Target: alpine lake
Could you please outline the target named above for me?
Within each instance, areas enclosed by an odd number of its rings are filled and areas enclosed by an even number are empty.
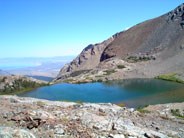
[[[19,96],[26,97],[30,97],[55,101],[63,101],[76,102],[83,103],[81,102],[100,103],[110,103],[119,104],[134,108],[141,107],[152,104],[159,104],[177,102],[184,102],[184,84],[166,81],[155,79],[127,79],[129,80],[124,80],[104,82],[100,82],[80,84],[70,84],[66,83],[56,84],[39,88],[25,93],[19,94]]]

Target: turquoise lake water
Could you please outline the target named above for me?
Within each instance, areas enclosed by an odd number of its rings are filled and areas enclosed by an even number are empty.
[[[67,83],[51,85],[51,86],[42,87],[32,91],[21,94],[20,96],[27,97],[31,97],[44,99],[56,101],[74,101],[98,103],[125,103],[126,106],[131,107],[135,107],[144,106],[150,104],[154,104],[174,102],[180,102],[184,101],[184,85],[182,84],[154,79],[129,79],[131,80],[113,81],[102,83],[97,83],[75,84],[67,84]]]

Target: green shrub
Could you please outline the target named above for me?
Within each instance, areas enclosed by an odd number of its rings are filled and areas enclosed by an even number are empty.
[[[73,72],[72,72],[70,76],[73,77],[80,76],[78,75],[85,74],[91,71],[92,70],[81,70]]]
[[[143,113],[146,114],[144,113],[149,113],[151,112],[145,109],[148,105],[144,105],[146,106],[141,106],[137,108],[137,111],[141,112],[139,113]]]
[[[79,101],[74,102],[78,104],[83,104],[83,101],[77,100]]]
[[[0,91],[0,94],[15,94],[28,91],[39,87],[47,85],[48,84],[41,83],[37,83],[33,81],[21,79],[16,79],[18,80],[14,80],[13,85],[6,84],[3,90],[2,88]]]
[[[171,109],[171,111],[172,115],[177,117],[182,118],[184,119],[184,115],[181,114],[179,109]]]
[[[140,55],[140,57],[136,56],[129,56],[126,60],[128,61],[126,62],[134,63],[138,62],[147,61],[151,60],[152,58],[145,56],[141,57]]]
[[[125,107],[126,106],[125,103],[118,103],[117,105],[121,107]]]
[[[103,82],[103,80],[101,79],[97,79],[96,82]]]
[[[112,75],[110,74],[117,72],[113,69],[109,70],[107,70],[103,71],[107,74],[104,75]]]
[[[122,69],[127,68],[123,65],[117,65],[118,70],[119,69]]]
[[[168,74],[163,74],[156,77],[158,79],[160,79],[170,81],[181,83],[184,83],[184,81],[178,78],[176,73],[170,73]]]
[[[137,111],[139,111],[141,113],[150,113],[150,111],[143,109],[137,109]]]
[[[37,106],[43,107],[47,104],[45,102],[41,101],[37,101],[36,105],[37,103]]]
[[[105,77],[102,75],[96,75],[98,76],[94,76],[97,78]]]
[[[67,79],[62,82],[69,83],[70,83],[76,80],[73,79]]]

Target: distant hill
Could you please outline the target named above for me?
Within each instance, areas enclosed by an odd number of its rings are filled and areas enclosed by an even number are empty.
[[[62,67],[67,63],[71,62],[74,57],[75,56],[63,56],[59,57],[45,57],[41,58],[37,57],[21,58],[8,58],[0,59],[0,69],[8,71],[10,74],[21,75],[35,76],[52,77],[56,77],[61,67]]]
[[[115,79],[136,78],[152,78],[158,76],[162,74],[173,74],[180,78],[180,79],[184,79],[184,4],[182,4],[175,9],[159,17],[144,22],[136,25],[129,29],[116,34],[104,42],[93,45],[90,45],[85,48],[78,57],[75,58],[71,63],[66,65],[63,67],[55,80],[55,82],[67,81],[72,82],[79,82],[102,81],[111,80]]]
[[[4,71],[0,69],[0,76],[4,76],[11,75],[9,72],[5,71]]]

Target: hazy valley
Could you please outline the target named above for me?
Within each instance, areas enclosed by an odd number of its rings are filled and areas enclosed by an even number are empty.
[[[67,56],[63,57],[59,57],[41,58],[12,58],[0,59],[0,67],[1,71],[0,74],[3,75],[12,75],[10,74],[19,75],[23,75],[28,76],[39,79],[45,79],[50,81],[56,77],[61,67],[63,67],[66,63],[70,62],[73,58],[73,56]]]

